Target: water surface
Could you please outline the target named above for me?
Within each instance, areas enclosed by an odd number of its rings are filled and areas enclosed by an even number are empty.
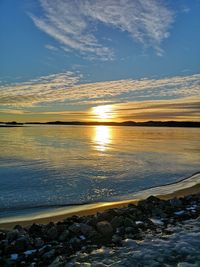
[[[128,198],[133,193],[151,187],[178,181],[195,172],[199,171],[200,149],[199,129],[195,128],[132,127],[94,126],[29,126],[31,127],[0,128],[0,217],[31,212],[38,209],[55,206],[87,202],[119,200]]]

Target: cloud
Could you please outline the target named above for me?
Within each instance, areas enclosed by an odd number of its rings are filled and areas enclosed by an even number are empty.
[[[137,121],[146,120],[190,120],[199,121],[200,115],[200,97],[190,97],[173,100],[161,100],[151,101],[131,102],[120,104],[113,105],[113,116],[123,121],[126,120],[139,120]]]
[[[121,121],[133,120],[137,121],[158,120],[163,120],[194,121],[199,121],[200,115],[200,97],[194,96],[196,97],[189,97],[173,100],[166,100],[144,101],[133,101],[125,103],[117,104],[113,104],[109,105],[109,118],[106,120]],[[78,110],[69,110],[65,110],[65,106],[62,110],[50,110],[52,111],[44,110],[25,110],[6,109],[0,110],[0,114],[10,116],[11,114],[13,119],[14,114],[18,119],[23,118],[28,121],[41,121],[66,120],[70,121],[74,120],[99,121],[99,115],[95,113],[93,108]]]
[[[45,48],[46,48],[53,51],[58,51],[58,48],[54,46],[47,44],[46,43]]]
[[[103,60],[113,59],[113,50],[102,43],[104,38],[97,37],[101,29],[100,25],[124,32],[130,35],[134,41],[141,43],[145,46],[153,47],[157,52],[158,55],[162,55],[161,42],[169,36],[169,30],[173,20],[173,12],[165,5],[164,1],[150,0],[146,1],[138,0],[67,0],[40,0],[40,4],[42,9],[42,15],[38,16],[31,14],[30,16],[37,27],[56,40],[65,48],[76,50],[85,55],[96,56]]]
[[[81,80],[81,75],[70,72],[63,73],[45,76],[26,82],[13,84],[5,86],[0,86],[0,106],[13,106],[17,107],[26,106],[28,107],[40,105],[58,105],[62,106],[97,105],[109,103],[136,101],[182,98],[184,97],[197,96],[199,95],[200,81],[200,74],[196,74],[188,76],[178,76],[162,79],[150,79],[132,80],[134,79],[124,80],[110,81],[82,84],[80,84]]]

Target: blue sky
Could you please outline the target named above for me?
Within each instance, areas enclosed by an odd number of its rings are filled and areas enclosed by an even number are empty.
[[[200,25],[199,13],[200,12],[200,0],[173,0],[169,1],[155,0],[53,0],[0,0],[0,52],[1,56],[0,69],[0,116],[7,118],[16,118],[20,120],[33,118],[43,120],[49,114],[48,119],[57,118],[62,114],[62,119],[69,119],[70,117],[79,118],[80,110],[84,117],[94,105],[110,105],[126,103],[130,106],[139,101],[166,101],[184,98],[183,103],[187,102],[186,98],[198,97],[199,91],[200,55],[199,49],[200,41],[199,29]],[[77,111],[77,116],[71,114]],[[85,89],[84,84],[89,85]],[[144,89],[144,78],[146,81]],[[170,116],[162,119],[171,118]]]

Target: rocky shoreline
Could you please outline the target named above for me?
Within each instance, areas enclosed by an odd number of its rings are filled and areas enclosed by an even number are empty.
[[[162,200],[152,195],[145,200],[138,201],[138,205],[130,204],[127,206],[119,208],[113,208],[94,215],[82,216],[72,216],[56,223],[51,222],[47,224],[33,224],[28,227],[24,227],[17,225],[11,230],[0,230],[0,266],[19,266],[42,267],[49,266],[53,267],[64,266],[116,266],[114,265],[102,265],[86,263],[78,264],[74,259],[74,255],[81,253],[84,255],[89,255],[94,251],[104,248],[113,249],[123,247],[125,240],[140,241],[144,240],[149,234],[155,237],[159,235],[168,236],[172,235],[171,228],[176,226],[189,220],[199,220],[200,212],[200,194],[196,194],[180,198],[175,198],[168,200]],[[154,266],[164,266],[159,264]],[[168,266],[177,266],[175,265],[165,265]],[[190,261],[193,264],[194,259]],[[119,267],[124,265],[115,265]],[[173,263],[176,264],[175,258]]]

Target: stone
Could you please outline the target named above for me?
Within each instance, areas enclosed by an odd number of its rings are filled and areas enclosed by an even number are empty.
[[[59,234],[60,234],[66,230],[68,229],[66,228],[68,228],[66,224],[60,224],[62,223],[56,225],[57,231]]]
[[[42,247],[44,244],[44,242],[41,237],[37,237],[39,238],[35,238],[34,243],[35,247],[38,248]]]
[[[47,252],[42,255],[42,258],[47,259],[49,259],[53,257],[55,253],[55,249],[51,249],[51,250]]]
[[[124,222],[124,226],[127,227],[131,227],[135,225],[131,219],[129,218],[125,218]]]
[[[174,207],[178,208],[182,207],[182,201],[179,199],[173,198],[175,199],[171,199],[170,202],[170,204]]]
[[[79,223],[75,223],[71,225],[71,227],[70,225],[68,229],[72,232],[77,235],[81,234],[81,228]]]
[[[117,228],[122,226],[124,222],[124,217],[122,216],[117,216],[113,217],[113,218],[110,223],[111,223],[112,226],[115,231]]]
[[[114,218],[113,217],[117,215],[116,211],[114,210],[116,209],[110,209],[101,213],[98,213],[97,216],[98,221],[110,221]]]
[[[62,256],[60,256],[56,257],[56,259],[48,266],[51,267],[59,267],[63,266],[64,262],[64,260]]]
[[[47,236],[49,240],[53,240],[57,239],[58,234],[57,229],[55,226],[52,226],[47,232]]]
[[[20,235],[18,230],[16,228],[15,230],[11,230],[13,231],[8,232],[6,237],[9,242],[11,242],[17,239]]]
[[[118,235],[114,234],[116,235],[113,235],[112,240],[112,242],[116,244],[117,245],[121,244],[122,240],[122,238]]]
[[[18,238],[15,242],[15,250],[18,252],[22,252],[26,250],[27,248],[29,243],[29,239],[26,237],[22,237]]]
[[[108,238],[112,236],[113,232],[113,229],[111,224],[107,221],[101,221],[97,223],[97,228],[98,232],[102,234],[104,237],[108,237]]]
[[[59,241],[64,241],[68,240],[70,234],[69,230],[66,230],[62,232],[59,237]]]
[[[70,239],[69,243],[72,247],[72,248],[76,250],[80,249],[81,245],[81,240],[79,238],[75,237],[71,239]]]
[[[29,234],[31,234],[33,236],[41,236],[43,232],[43,226],[38,224],[36,224],[34,223],[29,229]]]

